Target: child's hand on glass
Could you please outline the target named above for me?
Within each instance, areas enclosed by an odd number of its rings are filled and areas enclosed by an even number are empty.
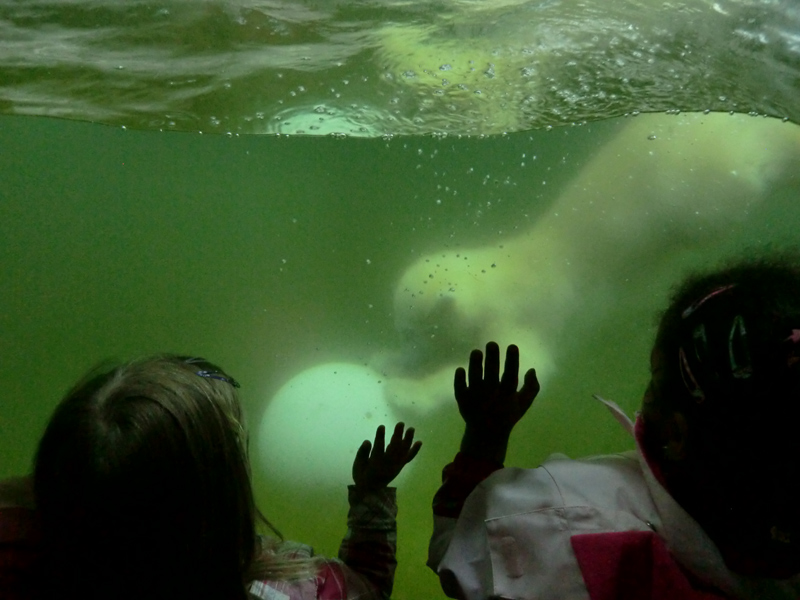
[[[389,445],[384,448],[385,442],[385,428],[382,424],[377,428],[374,443],[366,439],[358,450],[353,464],[352,475],[356,487],[366,490],[376,490],[386,487],[400,473],[404,466],[413,460],[419,451],[422,444],[420,441],[414,442],[414,429],[410,428],[404,433],[404,422],[396,423]]]
[[[515,345],[510,345],[507,350],[503,373],[500,378],[500,353],[498,345],[494,341],[486,344],[485,367],[483,353],[479,350],[473,350],[470,356],[468,371],[460,367],[455,371],[454,390],[459,412],[467,425],[460,450],[477,458],[485,458],[504,462],[509,436],[513,428],[528,410],[540,390],[539,383],[534,369],[529,369],[525,374],[522,388],[518,392],[519,350]]]

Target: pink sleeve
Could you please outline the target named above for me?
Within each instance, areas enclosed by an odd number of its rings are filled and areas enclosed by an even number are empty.
[[[341,562],[331,560],[325,562],[318,573],[317,580],[318,584],[317,591],[317,600],[379,600],[384,597],[381,592],[360,575]]]
[[[347,590],[345,577],[340,564],[328,560],[322,567],[318,575],[318,600],[346,600],[347,596]]]
[[[504,464],[489,460],[479,460],[459,452],[452,463],[445,466],[442,473],[442,485],[436,493],[433,502],[433,509],[434,515],[451,518],[457,518],[461,513],[464,503],[475,487],[495,471],[502,469]]]

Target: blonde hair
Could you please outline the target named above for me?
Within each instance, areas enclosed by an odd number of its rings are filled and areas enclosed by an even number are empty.
[[[310,576],[315,561],[282,559],[280,555],[265,550],[255,531],[257,520],[263,519],[254,504],[247,451],[247,436],[234,380],[208,361],[169,355],[159,355],[93,371],[68,393],[50,420],[36,454],[34,478],[36,501],[41,517],[44,548],[41,579],[46,582],[44,592],[89,597],[246,599],[248,583],[254,579]]]

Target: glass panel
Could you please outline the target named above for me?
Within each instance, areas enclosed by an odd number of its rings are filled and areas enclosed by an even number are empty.
[[[442,468],[456,450],[462,426],[449,392],[453,366],[465,364],[469,350],[490,340],[521,345],[523,367],[537,367],[544,389],[512,440],[508,464],[533,465],[555,450],[575,456],[630,448],[632,442],[590,394],[609,396],[632,415],[646,386],[654,318],[671,284],[688,270],[755,247],[779,247],[797,240],[800,127],[748,115],[654,115],[480,139],[396,138],[392,140],[207,136],[136,131],[56,120],[9,117],[0,118],[0,307],[2,475],[25,472],[44,424],[58,398],[89,367],[102,359],[168,351],[209,357],[238,379],[249,416],[257,494],[265,512],[289,537],[314,544],[321,553],[334,554],[344,529],[345,486],[354,450],[378,425],[401,419],[416,427],[426,446],[400,482],[400,546],[396,598],[442,598],[436,578],[424,568],[432,498]]]
[[[403,419],[426,445],[400,481],[399,567],[395,599],[443,598],[437,579],[424,566],[430,523],[430,501],[463,430],[450,391],[453,369],[489,340],[520,344],[523,368],[537,367],[544,389],[512,440],[507,464],[532,467],[556,450],[573,456],[625,450],[633,443],[591,395],[599,392],[633,414],[646,387],[654,322],[672,284],[688,271],[757,249],[792,246],[800,218],[800,105],[797,100],[800,14],[795,2],[732,0],[660,3],[543,1],[513,2],[143,2],[0,0],[0,387],[0,477],[25,472],[47,419],[64,390],[97,361],[167,351],[208,357],[241,382],[250,426],[256,494],[263,511],[286,535],[334,556],[345,526],[346,490],[354,450],[380,424]]]

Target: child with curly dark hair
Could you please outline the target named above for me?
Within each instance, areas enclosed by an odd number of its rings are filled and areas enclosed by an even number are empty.
[[[518,392],[519,350],[510,345],[501,378],[498,345],[489,342],[485,359],[478,349],[470,357],[468,374],[460,368],[455,375],[455,396],[466,427],[458,456],[443,472],[443,483],[434,500],[435,523],[428,564],[438,573],[445,592],[453,598],[578,599],[798,599],[800,592],[800,438],[796,431],[800,420],[800,261],[789,255],[749,261],[687,279],[676,292],[661,319],[651,356],[652,377],[635,424],[614,404],[604,401],[635,438],[637,451],[580,460],[552,458],[536,469],[502,468],[510,433],[540,391],[534,370],[528,371]]]

